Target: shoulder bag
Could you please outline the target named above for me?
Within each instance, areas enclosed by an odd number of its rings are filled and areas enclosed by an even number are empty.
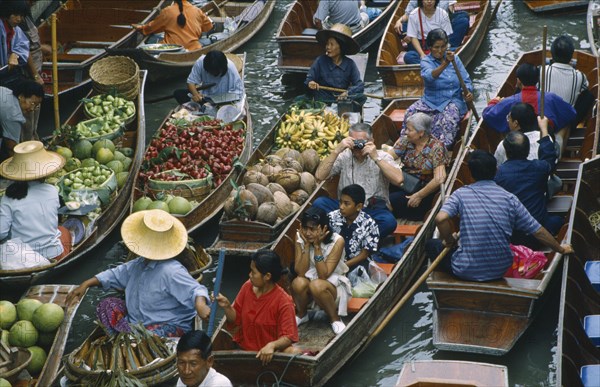
[[[402,190],[409,194],[413,194],[418,191],[422,189],[425,184],[424,181],[409,173],[402,170],[404,180],[402,186]]]

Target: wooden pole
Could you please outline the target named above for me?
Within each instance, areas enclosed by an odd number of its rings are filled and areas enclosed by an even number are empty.
[[[57,20],[56,15],[54,12],[51,16],[51,33],[52,55],[52,69],[53,95],[54,117],[54,121],[56,130],[60,130],[60,122],[59,101],[58,88],[57,49]]]
[[[211,309],[208,328],[207,331],[207,335],[211,338],[214,329],[216,310],[218,305],[216,299],[220,291],[222,277],[224,268],[225,251],[222,247],[219,253],[217,271],[216,275],[214,288],[213,292],[214,296],[214,299],[211,305]]]
[[[328,91],[340,92],[341,93],[346,92],[348,91],[343,89],[325,86],[321,86],[319,85],[318,89],[320,89]],[[378,99],[382,99],[383,101],[384,97],[382,96],[372,94],[364,93],[363,94],[367,97]]]
[[[540,103],[539,112],[540,118],[544,118],[545,94],[545,88],[546,84],[545,80],[546,76],[545,72],[546,58],[546,49],[547,31],[547,27],[545,24],[543,27],[543,36],[542,55],[541,74]]]
[[[464,81],[456,63],[454,59],[451,62],[455,70],[455,72],[459,80],[464,95],[465,95],[470,92],[469,91]],[[475,117],[476,121],[480,121],[480,118],[473,102],[474,101],[469,101],[471,102],[467,102],[467,105],[472,112],[473,116]]]

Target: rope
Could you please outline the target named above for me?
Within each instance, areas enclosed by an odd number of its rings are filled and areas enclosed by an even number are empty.
[[[265,371],[261,373],[257,376],[256,383],[256,387],[261,387],[260,380],[263,375],[272,375],[275,381],[276,382],[270,386],[275,387],[284,387],[288,386],[291,387],[295,387],[295,385],[287,383],[282,382],[283,379],[291,362],[300,354],[294,354],[288,361],[282,373],[280,378],[278,378],[274,371]]]

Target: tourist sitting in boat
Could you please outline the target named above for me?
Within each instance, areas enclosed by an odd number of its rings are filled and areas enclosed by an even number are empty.
[[[539,146],[539,157],[530,160],[530,137],[519,131],[511,131],[502,142],[506,151],[507,161],[498,167],[495,182],[500,186],[517,197],[533,217],[549,232],[553,235],[557,235],[564,222],[563,216],[549,215],[546,207],[547,201],[546,195],[548,179],[556,164],[556,151],[548,133],[548,118],[537,118],[541,134],[540,139],[536,141]],[[539,247],[537,241],[532,237],[516,231],[511,239],[513,244],[526,245],[536,251]]]
[[[195,63],[187,79],[187,89],[179,89],[174,92],[174,97],[180,105],[191,101],[201,103],[208,97],[229,93],[239,95],[240,99],[244,93],[244,87],[243,82],[235,65],[223,52],[215,50],[209,51],[206,55],[202,55]],[[215,85],[199,91],[198,86],[206,85],[213,84]]]
[[[293,353],[295,354],[301,352],[291,344],[299,341],[293,301],[290,295],[281,287],[277,283],[284,272],[279,256],[272,250],[260,250],[251,257],[249,279],[242,286],[233,304],[222,293],[217,296],[218,305],[224,310],[227,322],[227,328],[235,331],[233,340],[243,350],[258,352],[256,356],[263,364],[268,364],[272,359],[275,352]]]
[[[14,85],[12,90],[5,87],[0,86],[0,100],[2,108],[0,110],[0,161],[4,160],[8,157],[12,156],[15,145],[19,143],[26,120],[25,116],[37,109],[39,109],[44,96],[44,91],[41,85],[31,80],[25,79],[20,79]]]
[[[364,211],[362,210],[366,199],[365,189],[357,184],[350,184],[342,189],[339,204],[339,209],[332,211],[328,213],[330,227],[333,232],[340,235],[344,238],[345,262],[350,269],[354,269],[356,266],[361,265],[367,268],[368,264],[368,257],[377,250],[379,242],[379,229],[376,222]]]
[[[44,179],[60,170],[65,163],[65,159],[59,154],[45,150],[42,143],[38,141],[29,141],[15,145],[14,156],[0,164],[0,175],[5,178],[14,181],[6,190],[5,194],[0,200],[0,241],[10,238],[0,246],[1,255],[0,269],[8,270],[47,265],[53,260],[60,260],[71,251],[71,234],[67,229],[58,225],[59,194],[55,186],[44,183]]]
[[[162,10],[156,18],[144,25],[137,24],[132,27],[146,35],[164,32],[164,38],[160,43],[181,45],[187,50],[197,50],[203,47],[199,41],[201,37],[202,33],[210,31],[213,27],[213,23],[209,17],[199,8],[191,4],[186,0],[174,0],[172,4]]]
[[[305,83],[309,90],[309,95],[316,100],[328,103],[349,98],[362,106],[366,100],[364,94],[364,84],[357,66],[355,62],[346,56],[355,54],[359,52],[359,46],[352,37],[350,29],[344,24],[336,24],[331,29],[319,31],[316,37],[319,43],[325,46],[325,54],[320,56],[313,62],[306,78]],[[322,86],[346,90],[345,92],[339,93],[320,89]]]
[[[368,24],[369,20],[369,16],[365,12],[361,12],[361,6],[364,7],[364,1],[352,0],[347,1],[329,0],[320,0],[317,10],[313,17],[313,22],[318,30],[330,29],[336,24],[343,24],[349,27],[352,31],[351,35],[358,32]]]
[[[113,304],[120,314],[125,320],[111,318],[105,319],[112,324],[111,328],[127,332],[129,324],[142,323],[146,328],[163,337],[179,337],[191,330],[196,314],[203,319],[208,318],[210,313],[208,292],[205,286],[199,284],[175,257],[185,249],[188,239],[186,228],[178,219],[162,210],[146,210],[133,213],[126,218],[121,227],[121,236],[128,249],[138,257],[111,269],[106,270],[85,281],[78,287],[67,295],[67,304],[82,296],[89,287],[101,287],[105,290],[120,290],[125,292],[125,305]],[[108,309],[111,305],[99,305],[100,310]],[[110,315],[114,311],[108,310],[104,312]]]
[[[513,105],[519,102],[529,103],[534,109],[535,115],[539,114],[539,110],[541,95],[536,86],[539,78],[537,68],[531,64],[525,63],[519,66],[516,71],[517,79],[517,87],[520,91],[509,97],[504,98],[496,97],[490,100],[487,107],[483,111],[482,117],[487,125],[491,128],[500,133],[506,133],[510,131],[507,118]],[[549,119],[552,133],[572,123],[576,117],[575,109],[558,95],[551,92],[545,92],[544,113]]]
[[[559,244],[551,234],[535,220],[516,196],[506,191],[494,182],[496,171],[496,161],[491,153],[481,150],[475,150],[470,155],[468,162],[469,170],[476,183],[459,188],[445,202],[435,219],[441,238],[429,240],[426,245],[426,251],[429,259],[435,259],[445,247],[451,247],[450,251],[438,267],[464,280],[473,281],[487,281],[501,279],[513,262],[513,254],[509,247],[511,234],[516,230],[532,235],[544,245],[561,254],[568,254],[574,252],[570,244]],[[457,237],[453,232],[452,217],[460,217],[460,240],[456,248]]]
[[[226,376],[219,373],[213,368],[214,358],[212,354],[212,344],[211,339],[203,330],[194,330],[184,334],[177,343],[176,352],[177,359],[176,361],[179,377],[176,387],[231,387],[232,383]]]
[[[421,76],[424,82],[424,96],[406,110],[405,119],[401,133],[401,137],[406,135],[406,123],[409,117],[418,112],[422,112],[433,117],[431,132],[433,137],[439,140],[448,148],[452,146],[462,118],[468,111],[466,103],[473,100],[471,79],[459,57],[448,49],[448,36],[443,29],[434,29],[427,36],[428,45],[431,49],[431,53],[426,56],[421,62]],[[452,61],[454,61],[469,91],[465,96],[462,90],[460,83]]]
[[[389,183],[399,186],[404,182],[401,168],[388,153],[382,150],[377,150],[373,142],[372,129],[370,125],[363,123],[352,124],[349,130],[349,136],[341,141],[337,146],[325,159],[321,161],[315,173],[316,180],[322,181],[332,176],[339,175],[338,192],[337,198],[341,198],[341,189],[351,184],[358,184],[365,189],[367,199],[363,210],[378,224],[380,238],[384,238],[395,230],[397,224],[396,219],[390,210],[391,206],[389,202]],[[339,201],[322,195],[314,201],[313,206],[321,208],[328,213],[340,208]]]
[[[418,112],[406,119],[406,127],[405,136],[399,138],[389,152],[395,158],[400,160],[405,174],[410,174],[412,179],[410,187],[406,179],[401,187],[391,187],[390,200],[395,217],[418,221],[422,221],[426,213],[431,207],[435,195],[446,178],[446,168],[449,162],[447,150],[443,143],[431,135],[431,129],[433,120],[428,114]]]
[[[13,83],[20,79],[24,78],[26,72],[29,55],[29,40],[19,25],[29,13],[29,5],[23,0],[0,1],[0,86],[12,87]]]
[[[345,262],[344,238],[330,229],[328,214],[320,208],[312,207],[303,213],[295,244],[295,251],[294,270],[298,276],[291,283],[292,293],[297,310],[296,321],[298,326],[309,321],[308,307],[312,300],[326,313],[330,320],[332,329],[335,334],[339,334],[345,329],[345,325],[339,316],[347,316],[347,304],[352,294],[351,283],[345,275],[349,269]]]

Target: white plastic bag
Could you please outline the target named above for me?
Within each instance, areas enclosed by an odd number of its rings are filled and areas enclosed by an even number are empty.
[[[347,276],[350,281],[352,285],[352,296],[362,298],[368,298],[372,296],[375,292],[378,284],[373,281],[368,274],[366,269],[362,266],[358,266],[357,268],[350,272]]]
[[[378,285],[382,283],[387,279],[387,275],[383,269],[373,261],[369,260],[369,273],[370,279]]]

